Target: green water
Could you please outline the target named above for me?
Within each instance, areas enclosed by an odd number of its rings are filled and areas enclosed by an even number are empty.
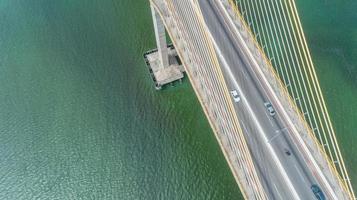
[[[0,199],[20,200],[37,199],[118,199],[128,200],[147,199],[210,199],[219,200],[243,199],[190,85],[187,80],[182,85],[159,92],[154,90],[142,58],[142,53],[155,46],[148,0],[63,0],[59,1],[37,0],[0,0]],[[298,1],[299,9],[321,83],[352,180],[357,186],[357,159],[357,65],[357,4],[352,0],[332,2],[320,0]]]

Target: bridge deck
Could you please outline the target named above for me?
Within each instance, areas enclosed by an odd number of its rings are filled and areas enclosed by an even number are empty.
[[[300,113],[291,101],[279,79],[275,74],[264,54],[258,47],[241,19],[235,15],[227,1],[209,0],[220,9],[207,7],[207,1],[180,0],[151,0],[152,4],[160,13],[172,40],[181,58],[196,94],[209,121],[236,180],[246,199],[266,199],[271,197],[281,199],[309,199],[313,196],[309,184],[318,183],[323,189],[326,195],[332,199],[348,199],[347,194],[336,176],[331,172],[330,167],[314,139],[309,134],[308,127],[300,117]],[[262,105],[267,100],[271,101],[277,110],[277,116],[273,120],[268,116],[257,116],[267,111]],[[238,88],[242,95],[242,105],[234,105],[228,91],[233,88]],[[282,151],[287,146],[294,154],[291,158],[287,158]],[[221,21],[217,25],[217,19]],[[266,180],[273,180],[273,183]],[[251,86],[243,86],[247,84]]]

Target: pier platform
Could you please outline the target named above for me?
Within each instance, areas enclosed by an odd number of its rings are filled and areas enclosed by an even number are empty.
[[[168,45],[169,64],[170,65],[166,67],[162,67],[160,62],[158,50],[156,49],[151,50],[145,53],[144,56],[145,61],[152,79],[155,85],[155,88],[158,90],[162,89],[162,86],[178,81],[180,81],[181,82],[184,76],[184,72],[185,72],[184,68],[176,51],[173,45]]]

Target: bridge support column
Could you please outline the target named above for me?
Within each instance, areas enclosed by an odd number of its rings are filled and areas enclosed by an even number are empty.
[[[161,68],[165,68],[169,66],[169,58],[166,39],[165,27],[163,22],[159,14],[151,4],[151,9],[154,27],[156,40],[158,51],[159,59],[161,63]]]
[[[156,89],[161,89],[163,85],[169,84],[173,85],[173,83],[177,81],[181,81],[184,76],[184,72],[185,70],[182,64],[178,54],[172,43],[168,45],[166,39],[165,24],[163,20],[168,20],[161,18],[160,11],[153,5],[151,5],[151,9],[154,27],[157,49],[151,50],[145,53],[144,54],[144,58],[152,79],[154,81]]]

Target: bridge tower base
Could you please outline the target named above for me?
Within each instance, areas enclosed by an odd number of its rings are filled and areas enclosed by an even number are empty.
[[[159,14],[151,4],[151,9],[154,27],[157,49],[151,50],[144,54],[144,58],[152,78],[155,84],[155,88],[159,90],[164,85],[178,81],[182,82],[181,81],[184,76],[184,68],[173,45],[167,45],[166,38],[165,26]]]

